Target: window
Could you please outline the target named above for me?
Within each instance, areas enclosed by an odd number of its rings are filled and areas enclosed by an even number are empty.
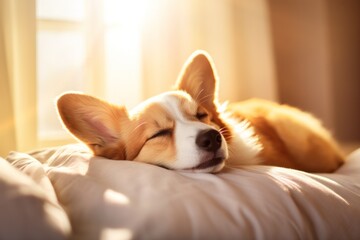
[[[38,139],[42,142],[65,139],[72,139],[62,128],[56,112],[55,98],[65,91],[80,91],[100,97],[119,104],[124,104],[130,107],[134,106],[142,98],[141,80],[140,23],[141,10],[134,11],[139,1],[107,0],[37,0],[36,4],[37,26],[37,79]]]

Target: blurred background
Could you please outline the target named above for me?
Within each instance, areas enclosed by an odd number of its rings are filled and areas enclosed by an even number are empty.
[[[27,151],[39,148],[74,142],[70,135],[63,130],[57,116],[54,103],[57,96],[65,91],[82,91],[131,108],[144,99],[167,90],[172,87],[185,60],[195,49],[205,49],[213,57],[221,80],[219,101],[238,101],[253,97],[259,97],[293,105],[310,112],[319,118],[345,146],[360,147],[360,1],[354,0],[133,0],[0,0],[0,155],[5,156],[11,150]]]

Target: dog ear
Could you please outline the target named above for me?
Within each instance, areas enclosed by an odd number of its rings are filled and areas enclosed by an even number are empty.
[[[210,56],[206,51],[198,50],[193,53],[189,58],[184,65],[182,70],[179,75],[176,85],[176,89],[185,91],[191,95],[196,101],[204,107],[211,111],[216,110],[218,102],[217,97],[218,86],[217,75],[213,62]]]
[[[124,107],[112,105],[97,98],[82,94],[74,93],[66,93],[58,98],[57,103],[58,112],[66,128],[77,138],[88,145],[93,150],[95,155],[103,156],[114,159],[125,159],[125,147],[117,147],[117,153],[106,154],[107,150],[115,146],[122,145],[121,133],[121,129],[130,121],[126,110]]]

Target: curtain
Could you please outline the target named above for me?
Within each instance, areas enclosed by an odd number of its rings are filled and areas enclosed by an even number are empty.
[[[255,0],[251,1],[243,0],[200,0],[196,1],[190,0],[175,1],[159,0],[153,0],[144,22],[143,31],[143,75],[144,81],[143,88],[144,96],[148,97],[169,89],[174,83],[182,65],[188,56],[196,49],[207,50],[214,59],[221,80],[220,87],[220,100],[238,101],[251,97],[260,97],[272,100],[277,100],[277,91],[274,68],[270,25],[266,0]]]
[[[0,156],[7,155],[10,150],[29,150],[36,147],[36,90],[35,39],[35,0],[0,0],[0,82],[1,86],[0,91]]]
[[[141,74],[142,98],[146,98],[171,89],[183,64],[189,55],[196,49],[207,50],[214,59],[221,80],[219,97],[221,101],[229,100],[234,101],[245,99],[251,97],[260,97],[273,100],[277,99],[276,86],[267,2],[266,0],[194,0],[139,0],[139,7],[143,7],[144,16],[140,32],[141,38],[140,54],[141,63],[140,70]],[[36,21],[35,0],[0,0],[0,77],[1,85],[0,106],[1,110],[0,121],[0,155],[4,156],[11,150],[27,151],[39,147],[45,147],[37,137],[36,84]]]

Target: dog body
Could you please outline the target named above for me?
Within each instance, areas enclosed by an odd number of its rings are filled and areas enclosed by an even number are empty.
[[[59,114],[66,128],[77,138],[89,146],[95,155],[102,156],[110,159],[129,160],[144,162],[161,166],[171,169],[198,172],[218,172],[224,167],[225,163],[230,166],[236,166],[254,164],[262,164],[286,167],[312,172],[331,172],[337,169],[343,162],[343,157],[335,142],[328,133],[314,117],[295,108],[263,100],[254,99],[225,106],[220,106],[217,99],[217,75],[211,59],[204,51],[197,51],[189,58],[180,75],[174,90],[153,97],[143,102],[128,112],[124,106],[117,106],[87,95],[75,93],[66,93],[59,98],[57,104]]]

